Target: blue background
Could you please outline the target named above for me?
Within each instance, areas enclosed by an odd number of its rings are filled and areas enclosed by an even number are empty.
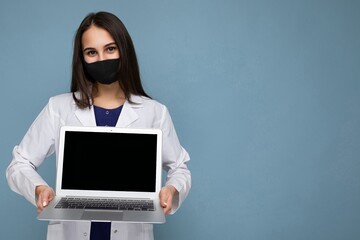
[[[137,50],[143,83],[149,94],[169,107],[181,142],[191,155],[189,166],[193,175],[193,189],[177,214],[167,218],[168,222],[155,228],[156,239],[275,239],[360,239],[360,30],[360,1],[342,0],[306,0],[302,1],[280,0],[206,0],[98,1],[50,0],[22,1],[13,0],[0,2],[0,173],[0,213],[1,239],[45,239],[46,223],[35,220],[37,210],[22,197],[10,191],[5,178],[5,170],[11,159],[12,148],[19,142],[32,122],[51,96],[69,91],[72,43],[76,29],[87,13],[102,10],[111,11],[120,17],[128,28]],[[50,184],[54,185],[55,163],[53,156],[40,167],[39,172]]]

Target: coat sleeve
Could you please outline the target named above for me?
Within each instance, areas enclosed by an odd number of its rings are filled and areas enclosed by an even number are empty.
[[[36,205],[35,192],[35,187],[39,185],[48,185],[37,172],[37,169],[45,159],[54,153],[54,131],[53,116],[49,102],[41,112],[32,124],[19,145],[15,146],[12,153],[13,158],[6,171],[7,180],[10,188],[17,193],[23,196],[34,205]]]
[[[166,182],[165,185],[171,185],[175,187],[180,194],[173,200],[173,206],[172,210],[170,214],[175,213],[182,203],[187,196],[191,187],[191,174],[187,166],[187,163],[190,159],[189,155],[185,149],[181,146],[179,141],[169,113],[165,105],[161,120],[161,128],[163,132],[163,167],[167,172]]]

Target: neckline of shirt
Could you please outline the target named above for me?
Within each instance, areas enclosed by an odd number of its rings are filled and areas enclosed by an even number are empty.
[[[101,107],[94,105],[93,106],[94,108],[106,111],[115,111],[120,109],[124,106],[122,105],[121,105],[118,107],[110,109]]]

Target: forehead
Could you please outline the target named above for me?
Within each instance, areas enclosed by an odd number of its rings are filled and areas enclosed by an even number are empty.
[[[110,43],[115,42],[115,41],[108,31],[102,28],[98,27],[94,25],[91,25],[90,28],[85,31],[82,36],[82,43],[83,49],[88,48],[100,48]]]

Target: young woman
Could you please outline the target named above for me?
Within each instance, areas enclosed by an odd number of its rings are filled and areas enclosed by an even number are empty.
[[[82,21],[76,34],[74,46],[71,92],[50,98],[48,103],[35,120],[21,142],[13,149],[13,158],[6,172],[9,185],[12,190],[24,196],[27,200],[36,205],[39,212],[43,210],[53,198],[55,193],[41,177],[36,170],[47,157],[57,152],[58,148],[60,127],[65,125],[78,126],[110,126],[134,128],[157,128],[163,130],[163,167],[168,173],[166,182],[160,193],[160,200],[165,214],[172,214],[178,209],[188,194],[191,186],[191,175],[186,164],[189,159],[189,155],[179,142],[170,116],[166,107],[148,96],[142,87],[136,55],[131,38],[124,25],[115,15],[105,12],[91,13]],[[77,239],[114,239],[153,239],[153,229],[151,224],[130,224],[115,222],[109,223],[67,222],[51,222],[48,227],[47,239],[64,239],[68,240]]]

